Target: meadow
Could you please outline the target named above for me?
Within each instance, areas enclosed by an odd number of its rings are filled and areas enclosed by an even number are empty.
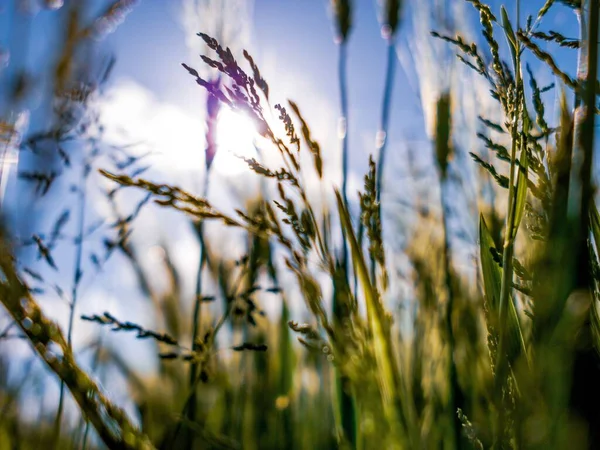
[[[203,55],[183,62],[180,69],[203,96],[203,162],[196,187],[182,186],[177,178],[156,177],[143,152],[108,141],[102,106],[116,61],[93,50],[103,36],[126,22],[135,1],[116,0],[92,14],[78,2],[40,1],[38,7],[64,12],[63,40],[49,68],[47,128],[32,130],[23,121],[36,80],[17,73],[2,91],[0,191],[3,222],[0,234],[0,449],[572,449],[600,448],[600,219],[596,198],[596,124],[598,85],[599,0],[507,1],[505,5],[477,0],[383,0],[375,6],[386,65],[367,69],[384,80],[377,113],[378,123],[358,193],[352,187],[352,74],[349,69],[358,0],[327,1],[336,48],[337,124],[329,132],[335,144],[320,142],[301,98],[280,100],[258,58],[241,47],[223,9],[193,34]],[[404,33],[413,44],[409,63],[418,71],[417,88],[425,118],[427,142],[400,155],[388,139],[397,123],[393,97],[401,55],[397,50]],[[223,138],[251,133],[252,149],[232,159],[255,184],[256,194],[233,203],[220,201],[212,181]],[[184,269],[167,245],[154,247],[155,263],[152,268],[138,238],[149,207],[157,221],[183,220],[194,236],[197,256]],[[133,280],[110,286],[122,305],[133,293],[142,299],[137,308],[117,308],[114,303],[97,301],[82,311],[92,278],[101,278],[115,264]],[[6,179],[12,175],[46,208],[22,229],[12,217],[24,202]],[[552,27],[567,20],[577,24],[578,36]],[[189,1],[204,12],[219,1]],[[411,198],[408,207],[394,200],[407,191]],[[460,11],[477,21],[452,19]],[[236,239],[235,251],[222,243]]]

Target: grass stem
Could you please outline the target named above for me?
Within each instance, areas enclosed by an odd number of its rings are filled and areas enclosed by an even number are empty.
[[[380,124],[376,137],[376,152],[377,156],[376,171],[376,200],[381,206],[381,195],[383,187],[383,175],[385,164],[388,139],[389,121],[391,109],[396,66],[395,35],[391,35],[387,40],[387,56],[385,82],[384,86]],[[373,283],[376,283],[376,263],[373,255],[370,255],[370,270]],[[364,228],[364,224],[359,219],[359,231],[358,233],[359,243],[362,243]],[[356,291],[356,282],[355,284],[355,293]]]
[[[200,249],[199,261],[197,275],[192,322],[192,349],[196,349],[196,343],[201,333],[202,307],[202,302],[203,282],[202,275],[207,262],[207,251],[204,236],[204,221],[201,221],[195,225],[199,241]],[[189,385],[192,390],[190,396],[187,412],[187,418],[191,423],[195,422],[196,418],[197,401],[196,390],[198,375],[198,363],[191,363],[190,370]],[[209,179],[210,171],[207,167],[202,195],[205,199],[208,193]]]
[[[78,298],[78,292],[82,274],[82,262],[85,219],[86,209],[87,180],[90,171],[89,164],[87,161],[82,169],[79,194],[80,198],[80,202],[78,222],[78,228],[76,240],[75,258],[70,307],[67,334],[67,347],[69,352],[72,352],[72,340],[75,314]],[[65,382],[61,379],[60,388],[59,400],[54,427],[54,447],[59,442],[61,431],[61,425],[64,406],[65,390]]]

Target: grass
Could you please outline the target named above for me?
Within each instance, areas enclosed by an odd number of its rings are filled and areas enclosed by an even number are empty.
[[[208,92],[208,108],[229,107],[251,118],[277,158],[246,159],[260,183],[260,196],[230,213],[208,199],[206,187],[200,197],[171,183],[161,184],[140,176],[136,158],[101,168],[99,176],[111,185],[108,195],[117,216],[102,264],[114,253],[121,253],[133,267],[151,319],[120,317],[108,311],[80,317],[79,326],[125,334],[150,342],[158,369],[154,374],[139,373],[100,339],[94,347],[93,368],[111,367],[126,380],[136,415],[125,414],[92,378],[72,344],[73,319],[64,333],[39,305],[31,280],[45,286],[45,278],[22,265],[13,248],[19,243],[2,231],[0,299],[18,334],[69,392],[82,416],[76,425],[65,424],[59,405],[52,426],[28,423],[22,412],[21,386],[4,379],[0,390],[0,445],[34,448],[53,443],[56,448],[284,448],[288,449],[343,448],[357,449],[400,448],[586,449],[600,446],[599,344],[600,220],[594,197],[593,167],[597,89],[598,19],[598,0],[546,2],[534,18],[520,17],[519,0],[496,12],[480,0],[466,0],[481,19],[482,44],[432,30],[432,37],[458,53],[459,59],[485,83],[502,121],[481,117],[480,146],[496,158],[460,146],[454,119],[459,103],[452,90],[442,90],[436,101],[430,155],[435,167],[437,201],[428,216],[415,211],[407,245],[401,250],[411,264],[404,274],[397,268],[382,230],[396,225],[383,219],[381,201],[384,166],[394,72],[394,44],[403,2],[384,1],[382,18],[388,53],[378,148],[369,165],[358,200],[360,217],[353,217],[348,182],[348,136],[345,128],[341,145],[343,176],[340,190],[330,185],[323,167],[323,150],[311,135],[310,118],[301,114],[301,103],[271,104],[269,86],[252,57],[244,51],[244,62],[211,36],[198,33],[211,54],[201,59],[215,74],[207,81],[193,65],[183,64],[192,81]],[[166,291],[158,293],[130,237],[136,217],[149,201],[188,216],[198,229],[201,253],[195,297],[191,303],[182,290],[182,276],[167,251],[162,261],[168,282]],[[480,197],[480,211],[472,218],[457,206],[456,194],[466,194],[457,157],[469,151],[480,180],[493,186],[495,205]],[[355,5],[343,0],[331,2],[340,53],[341,116],[346,127],[348,109],[346,61]],[[579,40],[541,31],[545,17],[560,2],[582,18]],[[452,226],[456,220],[477,221],[476,276],[461,273],[460,242]],[[238,231],[245,239],[243,255],[221,255],[204,236],[208,220]],[[559,118],[548,121],[544,93],[553,87],[540,87],[528,64],[535,60],[559,80]],[[86,191],[81,189],[80,224],[75,226],[75,271],[70,307],[72,319],[78,299],[84,248]],[[65,219],[58,219],[52,233],[27,240],[47,266],[59,268],[52,256],[54,241],[64,236]],[[572,79],[536,41],[566,46],[579,55],[578,75]],[[316,179],[334,195],[329,209],[317,208],[308,193],[307,179]],[[142,191],[143,199],[125,218],[118,214],[115,197],[129,191]],[[29,173],[26,178],[46,193],[53,182],[43,173]],[[215,152],[208,129],[205,181]],[[295,316],[294,297],[304,301],[306,323]],[[63,55],[61,90],[69,83],[68,57]],[[93,183],[88,164],[83,166],[83,187]],[[280,314],[266,315],[263,305],[277,303]],[[567,104],[567,89],[576,96],[573,109]],[[57,142],[75,135],[48,134]],[[0,333],[4,345],[13,328]],[[84,129],[78,136],[84,143],[88,137]],[[202,273],[213,285],[200,283]],[[280,121],[286,134],[276,133]]]

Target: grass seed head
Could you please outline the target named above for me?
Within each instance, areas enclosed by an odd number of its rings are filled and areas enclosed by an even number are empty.
[[[333,12],[337,35],[336,36],[336,41],[341,44],[345,43],[347,40],[352,27],[352,0],[331,0],[331,4]]]

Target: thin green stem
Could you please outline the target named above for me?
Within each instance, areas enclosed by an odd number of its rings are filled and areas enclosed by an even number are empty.
[[[86,206],[87,180],[90,170],[88,164],[84,162],[81,178],[80,203],[78,222],[78,231],[76,239],[75,259],[71,297],[67,334],[67,347],[69,352],[72,352],[72,340],[75,312],[78,299],[78,292],[82,274],[82,262],[84,233]],[[65,384],[61,379],[59,401],[54,426],[54,447],[56,447],[60,438],[62,417],[64,408]]]
[[[340,112],[339,137],[341,141],[342,163],[342,196],[345,204],[348,205],[348,196],[347,189],[349,165],[348,144],[348,109],[347,86],[347,45],[345,40],[339,44],[338,76],[340,92]],[[348,245],[343,239],[342,248],[342,261],[347,275],[349,272]]]
[[[520,138],[519,133],[519,125],[521,117],[522,87],[521,65],[520,60],[521,47],[518,42],[515,54],[515,88],[511,134],[511,154],[509,178],[509,187],[508,210],[505,227],[502,262],[502,274],[499,307],[499,321],[498,325],[499,341],[496,355],[495,372],[497,420],[495,432],[495,447],[502,446],[505,429],[505,414],[503,404],[503,393],[509,368],[506,353],[508,330],[508,314],[513,284],[513,268],[514,246],[516,232],[514,228],[516,205],[515,171],[517,164],[517,152]],[[519,29],[520,1],[517,0],[517,29]]]
[[[382,103],[381,119],[379,131],[376,138],[376,148],[378,157],[377,162],[376,184],[377,196],[377,201],[381,200],[384,166],[386,159],[386,152],[388,140],[388,135],[389,121],[391,110],[396,64],[395,41],[393,37],[387,40],[387,64],[385,82]]]
[[[189,394],[186,399],[181,415],[187,423],[196,423],[191,421],[190,420],[190,409],[195,408],[193,404],[196,400],[196,393],[199,385],[202,378],[200,373],[196,373],[196,377],[191,380]],[[207,345],[209,348],[213,346],[218,333],[227,320],[230,316],[233,308],[233,303],[232,301],[214,327]],[[233,293],[228,297],[235,298],[238,294],[237,290],[242,284],[243,277],[247,274],[246,270],[242,269],[233,283]],[[173,445],[175,444],[184,420],[179,420],[171,441]],[[193,442],[188,444],[192,446]]]
[[[347,42],[344,38],[339,45],[338,76],[340,95],[340,110],[339,137],[341,141],[342,161],[342,187],[341,191],[344,204],[349,207],[347,190],[348,186],[349,159],[348,150],[348,107],[347,84]],[[353,396],[345,391],[350,381],[336,369],[334,385],[340,411],[340,424],[347,442],[352,448],[356,448],[357,441],[356,410]],[[342,265],[344,272],[346,287],[349,288],[350,270],[348,245],[342,229]],[[344,306],[339,304],[338,297],[335,293],[336,289],[335,276],[334,279],[333,315],[337,319],[342,319]]]
[[[376,152],[377,156],[376,173],[376,200],[381,206],[381,194],[383,186],[383,175],[385,166],[388,137],[389,121],[391,109],[396,66],[395,35],[392,35],[387,41],[387,53],[386,74],[382,102],[382,106],[380,126],[376,136]],[[370,254],[370,271],[373,282],[376,286],[376,262],[374,257]],[[364,225],[360,219],[359,224],[359,243],[362,243],[362,239],[364,230]],[[355,293],[357,291],[355,282]]]
[[[191,346],[194,351],[196,348],[196,342],[201,332],[202,308],[202,303],[203,281],[202,276],[207,260],[207,255],[204,237],[204,221],[200,221],[196,226],[200,247],[200,251],[194,302],[194,309],[192,319],[192,342]],[[196,390],[194,389],[198,375],[198,363],[191,363],[190,370],[189,385],[192,390],[188,411],[187,419],[194,423],[196,415]],[[208,192],[210,170],[207,167],[202,196],[206,199]]]
[[[457,411],[464,408],[464,397],[458,381],[458,375],[454,355],[456,347],[456,341],[453,329],[452,320],[452,314],[454,310],[454,290],[452,270],[448,215],[447,216],[448,202],[446,196],[446,189],[447,177],[440,177],[440,200],[442,211],[443,228],[444,238],[443,257],[445,281],[447,293],[447,300],[445,320],[446,331],[448,340],[449,376],[449,382],[450,386],[448,402],[452,416],[452,437],[455,444],[455,448],[461,448],[461,436],[462,424],[459,418]]]
[[[514,108],[511,132],[511,156],[509,178],[509,187],[508,212],[505,227],[505,232],[503,250],[503,266],[499,310],[499,332],[500,336],[497,357],[496,366],[498,381],[503,382],[505,356],[503,353],[505,349],[506,345],[505,341],[508,334],[506,329],[510,297],[512,291],[513,281],[513,266],[514,244],[515,233],[513,232],[515,216],[516,201],[515,178],[515,171],[517,164],[517,151],[519,139],[519,126],[521,110],[522,83],[520,63],[520,45],[516,52],[515,71],[515,89]],[[517,29],[519,26],[520,2],[517,0]]]
[[[190,410],[194,409],[194,414],[196,408],[195,404],[197,397],[196,393],[202,377],[198,370],[198,363],[193,363],[196,367],[195,377],[190,379],[189,392],[181,412],[181,416],[184,420],[179,420],[170,440],[171,445],[176,445],[181,428],[184,422],[188,424],[195,423],[195,421],[191,421],[190,416]],[[206,344],[207,348],[212,348],[215,342],[217,335],[224,324],[231,314],[234,305],[232,301],[226,308],[223,314],[219,319],[212,330],[210,338]],[[243,277],[248,273],[243,267],[232,285],[234,290],[230,295],[223,293],[227,298],[235,298],[238,294],[238,288],[242,285]],[[185,437],[192,440],[186,443],[187,448],[192,448],[193,443],[193,434],[192,437]]]

